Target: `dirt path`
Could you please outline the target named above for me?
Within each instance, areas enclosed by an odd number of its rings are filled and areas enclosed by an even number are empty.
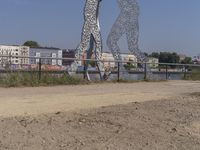
[[[27,88],[0,88],[0,150],[200,150],[200,82],[180,81],[170,81],[168,82],[159,82],[151,83],[143,82],[127,84],[99,84],[79,86],[65,86],[49,87]],[[196,92],[199,94],[187,94]]]
[[[36,116],[1,118],[0,121],[0,149],[3,150],[200,150],[200,92],[198,95],[178,97],[167,100],[162,100],[132,103],[120,105],[103,107],[96,109],[84,110],[75,113],[65,112],[59,112],[52,114],[48,114]]]
[[[0,88],[0,116],[5,117],[13,116],[30,115],[37,115],[57,112],[60,111],[75,111],[80,109],[97,108],[103,106],[115,105],[120,104],[126,104],[132,102],[141,102],[154,100],[167,99],[183,95],[183,94],[193,92],[200,92],[200,82],[182,81],[170,81],[168,82],[160,82],[150,83],[144,82],[132,83],[128,84],[126,83],[114,84],[110,83],[104,84],[84,85],[80,86],[64,86],[48,87],[26,88]]]

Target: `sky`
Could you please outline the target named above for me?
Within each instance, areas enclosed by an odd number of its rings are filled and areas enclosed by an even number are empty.
[[[83,21],[83,9],[85,0],[0,0],[0,44],[7,44],[11,45],[16,44],[22,44],[28,40],[35,40],[43,46],[49,46],[72,49],[76,48],[80,41]],[[178,53],[185,54],[192,56],[200,53],[200,0],[138,0],[140,7],[140,39],[139,41],[140,49],[145,52],[150,53],[154,51],[158,52],[161,51],[174,51]],[[101,5],[100,14],[100,22],[103,41],[103,51],[109,51],[105,43],[110,30],[119,13],[119,9],[117,4],[117,0],[103,0]],[[124,36],[119,42],[122,52],[128,52],[127,43]]]

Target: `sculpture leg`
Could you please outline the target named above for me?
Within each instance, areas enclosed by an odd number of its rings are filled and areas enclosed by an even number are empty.
[[[76,51],[75,58],[77,59],[71,66],[72,69],[70,70],[77,70],[78,62],[80,58],[81,60],[82,53],[87,52],[88,54],[94,50],[94,46],[90,46],[96,44],[96,51],[97,59],[99,60],[98,65],[99,63],[98,67],[101,68],[102,71],[104,67],[100,61],[101,60],[102,46],[102,42],[100,32],[99,21],[98,16],[99,18],[99,5],[101,1],[102,0],[86,0],[84,12],[84,25],[82,31],[81,43],[77,49]],[[88,61],[85,65],[86,70],[87,68]],[[91,56],[88,57],[91,58]]]
[[[142,53],[139,49],[138,43],[139,37],[139,27],[138,22],[137,20],[130,22],[128,18],[127,23],[128,24],[130,24],[126,26],[126,34],[128,46],[129,51],[135,55],[137,57],[138,61],[144,62],[146,61],[146,57],[143,52]],[[134,17],[135,16],[131,17],[134,18]]]
[[[87,50],[87,55],[86,59],[91,59],[94,49],[95,45],[95,42],[92,33],[90,36],[89,46]],[[86,74],[88,81],[90,81],[90,77],[88,71],[88,66],[90,61],[88,60],[84,62],[86,62],[84,65],[86,73]]]
[[[92,35],[91,30],[91,26],[86,23],[85,22],[83,29],[81,39],[81,46],[83,51],[87,51],[90,47],[91,33]]]
[[[83,57],[83,53],[85,53],[89,47],[90,45],[90,37],[91,33],[90,28],[85,22],[83,29],[81,38],[81,42],[79,46],[77,48],[75,54],[75,58],[76,60],[72,63],[70,67],[69,74],[71,74],[71,75],[75,73],[76,73],[77,70],[79,65],[81,65],[81,60]]]
[[[128,47],[132,54],[133,54],[137,57],[138,61],[142,62],[143,68],[145,68],[145,63],[148,62],[148,56],[147,58],[143,52],[139,50],[138,44],[139,34],[139,28],[137,20],[134,21],[136,22],[130,22],[126,24],[132,24],[126,28],[126,34],[128,43]],[[151,79],[152,77],[151,68],[150,70],[150,66],[151,65],[147,64],[146,69],[147,69],[147,73],[148,77],[147,78]]]
[[[115,60],[118,61],[122,61],[121,55],[120,53],[120,49],[118,45],[118,42],[125,32],[126,31],[124,27],[125,27],[125,23],[124,16],[121,14],[120,14],[113,26],[110,33],[109,34],[107,40],[107,45],[108,47],[111,51]],[[122,63],[120,63],[120,70],[126,71],[125,70],[125,69]]]
[[[93,34],[92,35],[94,39],[96,46],[95,53],[95,57],[97,61],[97,66],[100,73],[100,78],[103,79],[105,72],[104,65],[101,58],[102,58],[102,40],[99,27],[98,28],[98,24],[93,31]]]

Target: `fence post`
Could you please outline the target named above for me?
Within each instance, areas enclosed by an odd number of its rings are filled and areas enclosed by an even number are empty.
[[[185,80],[187,75],[186,74],[186,68],[188,67],[184,66],[184,78]]]
[[[86,65],[84,63],[83,74],[83,79],[86,79]]]
[[[118,62],[118,68],[117,75],[118,73],[117,77],[117,81],[120,82],[120,62]]]
[[[147,63],[145,61],[144,68],[144,80],[147,80]]]
[[[41,80],[41,69],[42,71],[41,67],[42,63],[41,65],[41,58],[39,58],[39,73],[38,71],[39,80]]]
[[[168,65],[166,65],[166,80],[168,80]]]

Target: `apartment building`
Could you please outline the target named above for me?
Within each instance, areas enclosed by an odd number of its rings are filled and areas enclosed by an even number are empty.
[[[21,58],[23,57],[27,57],[29,56],[29,52],[30,48],[26,46],[12,46],[4,45],[0,45],[0,63],[1,65],[12,64],[29,64],[29,58]],[[2,57],[4,56],[10,56],[8,57]]]
[[[30,62],[28,63],[33,64],[37,64],[39,63],[39,59],[40,57],[42,58],[41,61],[42,64],[51,65],[57,65],[62,66],[62,50],[61,49],[51,48],[30,48],[29,55],[31,58],[30,57]],[[60,57],[61,59],[59,59]]]

